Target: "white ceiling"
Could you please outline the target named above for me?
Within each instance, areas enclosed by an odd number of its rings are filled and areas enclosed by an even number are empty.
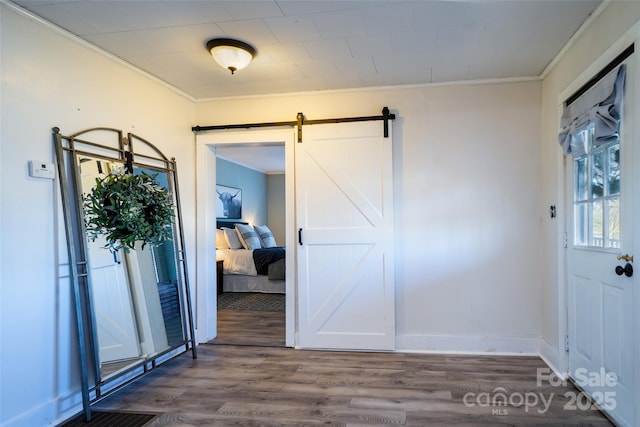
[[[257,146],[244,144],[239,146],[220,146],[216,147],[216,156],[223,159],[258,171],[267,174],[275,174],[284,173],[285,167],[285,150],[284,145],[274,146]]]
[[[592,0],[413,1],[389,0],[340,1],[304,0],[221,1],[217,0],[13,0],[17,5],[158,78],[195,100],[224,97],[452,82],[475,80],[538,77],[601,2]],[[238,38],[255,46],[259,53],[251,65],[233,75],[216,64],[204,47],[209,38],[222,37]],[[240,148],[235,147],[217,150],[220,157],[266,173],[284,172],[284,151],[282,147]]]
[[[20,6],[166,82],[194,99],[415,84],[423,84],[471,80],[534,77],[539,75],[601,1],[576,0],[428,1],[371,0],[359,1],[282,0],[236,1],[201,0],[106,0],[13,0]],[[205,48],[206,41],[218,36],[238,38],[255,46],[259,52],[253,63],[233,76],[215,63]]]

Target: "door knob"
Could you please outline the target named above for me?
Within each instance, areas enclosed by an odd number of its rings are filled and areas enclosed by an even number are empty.
[[[620,276],[623,274],[627,276],[627,277],[631,277],[633,274],[633,269],[632,264],[628,263],[624,266],[626,267],[618,266],[615,269],[616,274]]]
[[[633,262],[634,257],[627,254],[623,255],[618,255],[617,258],[619,260],[623,260],[627,262],[627,263],[632,262]]]

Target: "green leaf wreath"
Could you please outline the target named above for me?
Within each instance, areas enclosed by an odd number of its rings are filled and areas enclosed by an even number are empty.
[[[100,236],[105,236],[107,243],[105,247],[115,252],[122,248],[128,251],[134,248],[136,242],[142,242],[142,249],[147,244],[156,245],[165,240],[171,240],[174,210],[172,197],[165,189],[157,184],[155,180],[156,175],[150,175],[145,173],[135,174],[129,174],[120,169],[114,169],[105,178],[96,178],[96,186],[82,198],[85,217],[85,226],[89,238],[94,241]]]

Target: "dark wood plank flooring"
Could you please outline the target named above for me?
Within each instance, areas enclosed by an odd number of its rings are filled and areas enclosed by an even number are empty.
[[[547,384],[536,385],[537,368],[547,368],[539,357],[469,356],[392,353],[337,352],[297,350],[274,345],[262,346],[258,343],[276,343],[275,339],[260,341],[267,331],[257,334],[255,326],[246,330],[245,343],[238,345],[223,344],[225,328],[221,327],[220,344],[199,345],[197,361],[186,354],[166,363],[148,375],[95,405],[96,409],[161,413],[149,426],[283,426],[322,425],[347,426],[398,425],[402,426],[541,425],[579,425],[608,426],[613,425],[597,410],[569,410],[570,401],[564,393],[579,393],[570,385],[554,387]],[[245,324],[242,313],[221,313],[236,329],[262,322],[268,326],[273,320],[273,313],[263,312]],[[506,395],[507,406],[489,404],[501,392]],[[548,410],[540,400],[533,406],[533,396],[549,401]],[[530,406],[523,403],[525,398],[529,398]],[[254,345],[245,344],[253,339]]]

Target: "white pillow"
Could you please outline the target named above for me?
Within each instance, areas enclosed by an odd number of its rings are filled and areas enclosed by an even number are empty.
[[[235,228],[240,241],[245,249],[253,250],[261,248],[261,244],[260,239],[252,226],[243,224],[236,224]]]
[[[277,246],[275,239],[271,231],[266,224],[261,226],[255,226],[255,230],[259,237],[261,242],[261,246],[264,248],[269,248]]]
[[[239,239],[235,229],[225,228],[223,227],[222,229],[224,233],[226,241],[230,249],[241,249],[244,247],[243,246]]]
[[[216,249],[229,249],[229,246],[225,237],[224,232],[222,229],[216,229]]]

